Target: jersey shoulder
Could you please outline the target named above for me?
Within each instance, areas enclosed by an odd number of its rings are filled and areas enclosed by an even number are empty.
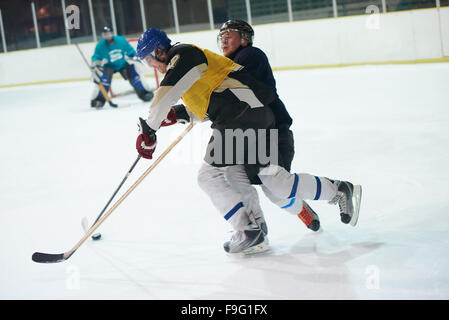
[[[169,86],[174,85],[188,73],[193,69],[202,64],[207,63],[207,59],[203,52],[195,46],[186,44],[177,44],[168,50],[166,62],[167,64],[167,72],[164,77],[160,85],[163,86]]]
[[[99,40],[96,46],[98,48],[102,48],[106,46],[106,41],[105,39],[101,39],[100,42]]]
[[[267,58],[266,54],[259,48],[252,46],[248,46],[244,48],[241,51],[242,54],[254,56],[262,58]]]
[[[246,49],[254,54],[260,55],[266,57],[266,53],[265,55],[264,51],[257,47],[251,46],[249,46],[244,49]]]
[[[169,61],[171,57],[172,57],[178,54],[189,57],[199,56],[203,55],[204,57],[204,53],[198,48],[192,45],[188,44],[177,44],[170,48],[167,55]]]
[[[170,63],[175,56],[179,56],[175,59],[182,59],[183,63],[187,68],[204,63],[207,63],[207,59],[204,53],[198,48],[192,45],[186,44],[177,44],[170,49],[167,54],[167,63]]]
[[[245,62],[249,62],[259,64],[268,64],[268,59],[265,53],[260,49],[256,47],[250,46],[249,46],[240,50],[237,54],[233,60],[238,63],[242,63],[245,64]]]
[[[128,43],[127,39],[125,37],[118,35],[116,36],[114,36],[114,41],[117,41],[119,43]]]

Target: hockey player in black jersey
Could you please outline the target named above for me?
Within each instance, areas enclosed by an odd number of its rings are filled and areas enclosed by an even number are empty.
[[[303,199],[324,200],[339,204],[342,217],[349,217],[348,222],[354,225],[357,221],[360,198],[360,188],[348,182],[336,181],[303,173],[293,175],[278,164],[280,159],[271,157],[272,150],[277,155],[277,138],[272,138],[271,133],[275,130],[275,117],[269,105],[277,99],[275,88],[256,80],[240,65],[227,58],[193,45],[179,44],[173,45],[164,32],[152,27],[140,37],[137,49],[138,57],[165,74],[160,87],[155,93],[147,119],[140,119],[140,131],[136,143],[137,150],[142,157],[151,159],[156,147],[157,140],[156,132],[166,120],[177,121],[178,115],[171,108],[181,97],[190,117],[201,121],[210,120],[214,131],[207,150],[204,163],[199,171],[198,182],[222,215],[235,230],[230,240],[223,245],[226,252],[233,253],[251,253],[264,251],[268,249],[264,234],[259,225],[250,218],[251,212],[241,194],[233,188],[225,178],[225,170],[235,167],[251,167],[249,178],[259,177],[262,183],[272,194],[281,199]],[[242,146],[235,142],[235,136],[228,137],[229,132],[256,133],[250,136]],[[262,161],[258,151],[268,143],[270,151],[269,163]],[[237,157],[242,148],[243,158]]]
[[[240,65],[244,66],[249,73],[258,80],[276,89],[276,84],[270,64],[266,55],[261,49],[253,46],[254,30],[247,22],[240,20],[229,20],[222,25],[220,29],[217,41],[224,55]],[[273,112],[275,119],[275,126],[278,131],[279,160],[279,165],[290,172],[292,162],[294,155],[294,144],[293,133],[290,129],[292,120],[283,102],[278,97],[268,105]],[[308,204],[300,199],[280,199],[270,192],[267,188],[262,185],[262,189],[267,197],[274,203],[280,207],[290,213],[298,216],[308,228],[314,231],[318,231],[320,227],[319,217]],[[227,178],[242,194],[251,199],[247,201],[252,204],[255,217],[259,220],[261,224],[265,224],[262,211],[260,207],[257,192],[254,187],[251,187],[242,174],[234,173],[237,168],[231,168],[227,173]],[[254,177],[250,182],[253,184],[261,184],[260,179],[249,171],[253,167],[246,167],[245,169],[249,177]]]
[[[243,66],[253,77],[276,90],[276,83],[268,59],[262,50],[253,46],[254,29],[243,20],[229,20],[221,26],[217,39],[218,45],[226,57]],[[228,168],[225,173],[226,178],[235,189],[240,192],[245,199],[245,205],[251,209],[253,218],[262,228],[265,234],[269,233],[259,201],[257,190],[251,184],[261,185],[260,179],[251,170],[258,169],[253,166],[244,166],[246,175],[240,171],[242,167],[234,166]],[[279,165],[290,172],[292,162],[294,155],[294,144],[293,133],[290,129],[292,120],[282,101],[278,97],[269,105],[275,117],[275,128],[278,129]],[[270,192],[267,188],[262,185],[262,189],[267,197],[275,204],[290,213],[298,216],[308,228],[314,231],[318,231],[320,227],[319,217],[308,204],[300,199],[280,199]],[[184,106],[178,104],[174,109],[180,119],[186,119]],[[247,177],[251,177],[251,182]]]

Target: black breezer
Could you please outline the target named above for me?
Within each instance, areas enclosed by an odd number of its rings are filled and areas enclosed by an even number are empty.
[[[279,165],[290,172],[293,159],[295,154],[293,132],[289,129],[292,123],[292,119],[283,103],[276,94],[276,98],[268,105],[273,112],[275,119],[275,128],[278,129],[278,145]],[[254,47],[251,44],[245,47],[240,46],[229,58],[235,62],[243,66],[253,77],[276,90],[276,83],[268,59],[263,51],[258,48]],[[261,184],[260,180],[254,171],[259,169],[246,166],[246,172],[252,184]]]
[[[205,159],[209,164],[220,167],[238,164],[243,164],[247,171],[248,177],[253,180],[258,179],[257,175],[261,167],[268,165],[272,162],[279,163],[278,157],[275,159],[271,158],[269,163],[261,162],[259,149],[261,148],[267,157],[275,156],[269,152],[271,143],[277,144],[277,141],[270,141],[270,130],[275,128],[275,117],[271,109],[268,105],[278,97],[274,89],[255,79],[243,68],[241,71],[231,72],[228,77],[248,86],[263,106],[252,106],[246,102],[241,100],[232,92],[233,88],[229,88],[221,92],[213,92],[210,101],[208,112],[208,116],[212,123],[211,128],[215,129],[215,134],[219,134],[222,142],[222,157],[220,163],[207,161],[207,154]],[[225,131],[230,129],[236,134],[238,129],[242,130],[243,134],[247,133],[249,137],[244,137],[243,145],[243,150],[236,150],[242,146],[238,141],[238,137],[232,137],[232,151],[226,146],[227,140],[230,136]],[[214,135],[209,143],[209,148],[214,141]],[[243,154],[244,158],[238,158],[239,151]],[[232,162],[228,157],[230,152],[232,152]],[[215,154],[209,154],[210,157]],[[250,134],[254,131],[254,135]]]

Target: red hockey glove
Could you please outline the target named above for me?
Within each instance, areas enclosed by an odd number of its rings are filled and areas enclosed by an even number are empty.
[[[170,126],[177,123],[177,116],[173,108],[171,108],[167,116],[167,118],[162,121],[161,124],[162,127]]]
[[[137,138],[136,144],[136,148],[139,154],[144,158],[148,159],[152,159],[153,151],[154,153],[157,143],[157,138],[154,130],[150,128],[144,119],[139,118],[139,134]]]
[[[179,104],[172,107],[169,112],[166,119],[162,121],[161,126],[170,126],[177,123],[181,123],[184,124],[190,122],[190,117],[187,112],[186,108],[183,104]]]

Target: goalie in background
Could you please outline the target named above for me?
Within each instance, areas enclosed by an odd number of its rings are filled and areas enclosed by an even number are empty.
[[[124,37],[120,36],[114,36],[109,27],[104,27],[102,34],[102,38],[97,44],[93,55],[91,68],[92,72],[92,81],[97,84],[101,82],[105,89],[109,91],[114,73],[119,72],[125,80],[128,80],[138,96],[143,101],[148,101],[152,100],[154,94],[148,84],[144,81],[143,72],[144,67],[136,57],[136,52]],[[91,107],[101,108],[105,103],[105,98],[97,85],[91,95]]]

